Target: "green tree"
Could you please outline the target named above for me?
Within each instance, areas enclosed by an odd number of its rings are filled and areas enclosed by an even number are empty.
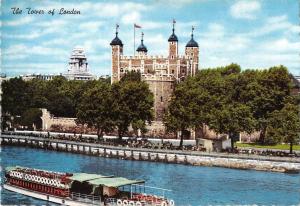
[[[189,129],[193,129],[196,127],[201,127],[206,119],[205,106],[207,102],[208,94],[197,85],[194,79],[190,77],[176,86],[170,102],[166,113],[164,117],[164,123],[168,131],[172,132],[176,132],[181,131],[180,142],[180,148],[182,148],[185,131]]]
[[[102,137],[104,132],[108,132],[112,131],[114,124],[113,125],[112,112],[111,107],[113,103],[111,93],[111,88],[109,84],[103,83],[95,85],[95,87],[88,90],[84,93],[80,100],[80,102],[77,108],[77,123],[83,124],[87,124],[88,127],[93,127],[97,129],[97,134],[98,138]]]
[[[30,108],[26,110],[25,110],[22,115],[19,121],[21,125],[25,126],[30,129],[37,129],[41,128],[42,124],[41,115],[42,117],[42,111],[38,108]]]
[[[282,141],[290,144],[290,153],[292,153],[294,144],[298,144],[300,140],[300,114],[298,106],[288,103],[281,110],[277,110],[273,112],[270,115],[269,122],[266,132],[267,130],[267,137],[272,136],[272,139],[277,139],[279,143],[280,142]]]
[[[128,131],[128,127],[132,124],[138,122],[143,122],[143,124],[149,123],[150,124],[153,118],[153,103],[154,105],[153,95],[149,88],[148,84],[145,82],[139,79],[130,77],[133,75],[136,77],[136,73],[129,73],[124,76],[125,80],[112,84],[112,95],[113,101],[112,108],[112,112],[115,126],[117,127],[119,140],[121,140],[123,135]]]
[[[268,118],[271,113],[276,110],[281,110],[283,107],[285,98],[289,95],[290,91],[290,78],[287,69],[283,65],[278,67],[273,67],[268,70],[258,71],[254,81],[253,79],[247,90],[244,91],[248,93],[244,98],[248,100],[247,105],[252,108],[253,115],[257,122],[256,130],[260,132],[260,143],[263,144],[265,143],[265,139],[266,131],[268,124]]]
[[[222,108],[220,109],[215,109],[213,112],[213,117],[210,122],[209,127],[218,133],[224,134],[228,134],[228,135],[231,140],[231,147],[234,148],[234,142],[237,141],[237,136],[242,132],[244,132],[251,133],[253,130],[255,122],[252,116],[252,115],[251,111],[249,107],[243,104],[239,103],[233,103],[229,104],[223,104]]]
[[[28,84],[20,78],[13,78],[2,82],[2,85],[1,83],[3,93],[2,96],[2,103],[1,101],[3,113],[7,113],[12,116],[20,116],[29,106],[29,98],[27,94],[27,92]]]

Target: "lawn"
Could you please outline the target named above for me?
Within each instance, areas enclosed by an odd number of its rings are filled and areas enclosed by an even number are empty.
[[[262,145],[255,143],[236,143],[236,146],[239,147],[244,147],[261,148],[270,149],[274,149],[289,150],[290,146],[289,144],[285,144],[269,145]],[[300,150],[300,145],[293,145],[293,150]]]

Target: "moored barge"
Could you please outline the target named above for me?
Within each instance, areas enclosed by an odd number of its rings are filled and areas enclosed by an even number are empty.
[[[170,190],[160,188],[145,186],[145,180],[131,180],[126,178],[95,174],[79,173],[62,173],[16,166],[14,167],[7,167],[5,170],[5,182],[2,188],[39,199],[60,204],[74,206],[92,206],[96,205],[105,206],[175,206],[174,201],[166,198],[164,194]],[[157,194],[148,194],[148,191],[153,191]]]

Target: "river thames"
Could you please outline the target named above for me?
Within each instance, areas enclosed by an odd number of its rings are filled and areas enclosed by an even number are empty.
[[[175,200],[176,206],[192,205],[190,206],[207,205],[235,205],[239,204],[248,205],[300,205],[300,174],[288,174],[247,170],[240,170],[211,167],[203,167],[140,161],[134,161],[114,159],[67,153],[27,148],[7,146],[1,146],[1,167],[16,165],[62,172],[77,172],[94,173],[120,176],[135,179],[142,179],[146,180],[146,185],[164,188],[172,190],[167,196]],[[44,205],[49,203],[15,193],[4,190],[1,190],[1,205]],[[4,175],[3,169],[1,170],[1,185]]]

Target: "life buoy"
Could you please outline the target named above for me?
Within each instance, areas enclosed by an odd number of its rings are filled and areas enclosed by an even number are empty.
[[[142,203],[138,201],[134,204],[137,206],[142,206]]]
[[[174,200],[170,200],[169,203],[170,206],[174,206],[175,204]]]
[[[123,206],[128,206],[128,201],[126,200],[123,201]]]
[[[122,206],[122,200],[118,199],[117,202],[117,206]]]
[[[50,180],[50,185],[53,186],[54,186],[54,180]]]
[[[164,201],[162,201],[161,204],[161,206],[167,206],[167,203]]]
[[[129,201],[128,205],[131,206],[135,206],[135,202],[133,201]]]

